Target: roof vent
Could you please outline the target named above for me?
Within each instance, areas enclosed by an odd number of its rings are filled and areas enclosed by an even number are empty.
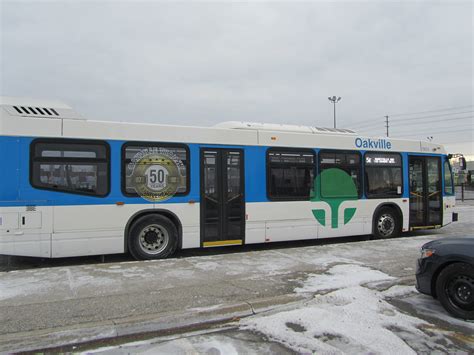
[[[39,107],[34,107],[16,106],[12,106],[18,114],[22,115],[33,116],[50,116],[54,117],[55,116],[59,117],[60,116],[57,111],[53,108]]]
[[[58,101],[50,101],[26,98],[0,97],[0,107],[4,110],[0,110],[1,115],[21,117],[36,118],[59,119],[83,119],[80,115],[73,110],[70,106]]]

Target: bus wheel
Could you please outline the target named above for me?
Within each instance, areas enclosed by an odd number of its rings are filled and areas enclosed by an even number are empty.
[[[374,222],[374,234],[375,238],[380,239],[385,239],[397,237],[400,233],[401,229],[401,222],[397,212],[393,208],[387,207],[382,207],[375,217]]]
[[[174,223],[164,216],[156,214],[152,214],[141,217],[133,224],[129,231],[128,241],[129,251],[135,259],[140,260],[160,259],[165,258],[173,254],[177,248],[178,240],[178,232]]]

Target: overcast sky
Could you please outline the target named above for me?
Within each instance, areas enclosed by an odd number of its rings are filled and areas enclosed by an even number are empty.
[[[365,134],[384,135],[384,115],[390,115],[392,137],[423,138],[433,136],[435,142],[446,143],[451,150],[473,154],[473,2],[382,2],[206,3],[81,1],[27,2],[1,0],[1,95],[63,100],[87,118],[97,119],[175,124],[209,125],[228,120],[258,121],[331,127],[333,123],[332,105],[328,100],[329,95],[342,96],[337,106],[338,127],[352,128]],[[431,111],[416,115],[396,116],[400,114]]]

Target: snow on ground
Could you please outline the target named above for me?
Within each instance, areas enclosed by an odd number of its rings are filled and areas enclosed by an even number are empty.
[[[97,349],[80,352],[81,355],[92,354],[108,354],[112,355],[121,354],[139,354],[143,355],[148,354],[153,355],[157,354],[176,355],[196,355],[200,354],[217,355],[261,354],[277,354],[281,355],[290,354],[292,353],[277,343],[267,342],[256,335],[250,333],[238,332],[231,330],[220,330],[212,332],[204,333],[198,331],[187,335],[183,337],[175,336],[159,338],[141,341],[136,341],[118,346],[102,347]]]
[[[395,279],[382,272],[358,265],[346,264],[337,265],[328,270],[326,273],[322,274],[311,275],[305,282],[303,287],[294,289],[297,293],[310,292],[314,293],[322,290],[337,289],[343,287],[347,288],[360,285],[365,283],[377,281],[390,280]]]
[[[326,272],[319,274],[308,274],[306,280],[298,287],[294,289],[295,293],[306,295],[305,301],[291,304],[251,317],[242,319],[237,323],[238,329],[205,331],[168,338],[157,338],[93,350],[92,353],[111,354],[126,354],[130,353],[145,354],[214,354],[219,355],[256,353],[261,354],[290,354],[292,350],[302,354],[316,353],[321,354],[341,354],[345,353],[382,354],[449,353],[469,354],[465,347],[456,347],[456,329],[463,329],[459,334],[469,334],[471,328],[474,332],[474,325],[448,316],[439,304],[430,297],[419,294],[414,287],[396,284],[396,279],[380,271],[357,264],[344,263],[332,266]],[[392,304],[393,300],[413,307],[416,312],[404,312],[402,307]]]
[[[414,292],[413,288],[397,286],[393,290],[381,291],[364,287],[364,284],[392,280],[393,278],[379,271],[358,265],[337,265],[320,275],[310,275],[305,283],[294,291],[299,292],[311,292],[316,293],[312,299],[295,308],[241,320],[241,329],[263,333],[270,339],[301,353],[315,352],[328,354],[347,353],[411,354],[416,352],[396,333],[404,333],[404,339],[408,336],[426,343],[429,349],[439,349],[436,344],[430,344],[430,336],[420,329],[429,325],[426,321],[403,313],[386,301],[386,297]],[[317,292],[337,289],[323,294]]]

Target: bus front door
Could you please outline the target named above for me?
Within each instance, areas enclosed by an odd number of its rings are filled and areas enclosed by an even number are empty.
[[[243,151],[238,149],[225,149],[203,148],[201,152],[201,236],[201,245],[205,247],[228,245],[239,245],[244,243],[245,225],[245,215]]]
[[[441,158],[432,156],[409,156],[409,175],[410,197],[410,229],[439,227],[442,223],[442,201],[441,168]]]

